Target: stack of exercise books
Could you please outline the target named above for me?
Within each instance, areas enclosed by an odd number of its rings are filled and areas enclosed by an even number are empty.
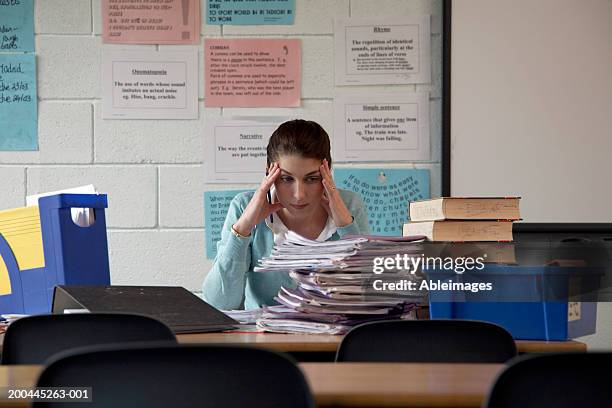
[[[265,273],[280,271],[288,272],[292,280],[292,287],[281,287],[275,299],[280,305],[265,308],[257,321],[257,326],[266,331],[289,333],[319,333],[342,334],[355,325],[369,321],[413,317],[416,306],[424,301],[425,292],[402,290],[409,281],[419,282],[423,277],[395,265],[383,269],[381,264],[375,268],[376,259],[394,258],[399,254],[422,254],[422,237],[398,237],[354,236],[335,241],[318,242],[310,240],[290,231],[284,242],[274,248],[270,256],[260,260],[254,272]]]
[[[457,242],[480,241],[510,242],[513,240],[512,229],[513,222],[520,219],[520,212],[519,207],[520,197],[446,197],[419,201],[409,203],[410,222],[403,225],[403,236],[424,235],[431,241],[444,241]]]

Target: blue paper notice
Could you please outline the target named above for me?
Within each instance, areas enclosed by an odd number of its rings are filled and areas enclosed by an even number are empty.
[[[217,243],[221,237],[221,233],[230,203],[235,196],[246,190],[229,190],[227,191],[208,191],[204,193],[205,221],[205,233],[206,255],[208,259],[214,259],[217,251]]]
[[[36,63],[34,54],[0,54],[0,150],[38,150],[37,125],[37,100],[36,77]]]
[[[33,0],[0,0],[0,52],[34,52],[34,35],[33,12]]]
[[[274,25],[292,25],[294,22],[295,0],[207,0],[207,23],[213,25],[261,25],[265,24]]]
[[[338,187],[356,192],[360,194],[367,208],[371,233],[375,235],[392,236],[402,236],[402,225],[408,220],[408,202],[412,201],[430,198],[429,170],[423,169],[372,169],[343,168],[334,170],[334,180]]]

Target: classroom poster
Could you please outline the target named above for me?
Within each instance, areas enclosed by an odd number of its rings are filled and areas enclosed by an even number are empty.
[[[300,107],[301,87],[301,56],[300,39],[207,39],[204,44],[205,52],[205,103],[207,107]]]
[[[375,235],[394,236],[402,236],[402,225],[408,220],[408,202],[430,198],[430,179],[429,170],[425,169],[354,168],[334,168],[334,179],[337,187],[353,191],[360,194],[368,211],[369,222],[371,233]]]
[[[235,196],[240,193],[248,190],[228,190],[224,191],[208,191],[204,193],[205,221],[204,219],[205,231],[205,235],[206,255],[208,259],[214,259],[217,252],[217,243],[221,238],[221,233],[230,203]]]
[[[0,0],[0,52],[34,52],[34,43],[33,0]]]
[[[0,54],[0,150],[23,151],[38,151],[37,117],[36,59],[34,54]]]
[[[102,36],[104,43],[125,44],[200,44],[201,15],[200,10],[200,0],[101,0],[102,29],[103,28]]]
[[[276,128],[284,121],[265,122],[242,120],[218,120],[212,119],[207,121],[205,130],[206,150],[206,175],[205,179],[207,183],[260,183],[265,174],[267,154],[266,150],[269,138]]]
[[[353,93],[345,92],[336,94],[334,102],[335,111],[334,154],[337,162],[350,161],[415,161],[428,160],[430,156],[430,137],[429,98],[428,93]]]
[[[335,85],[398,84],[429,83],[431,79],[430,15],[422,16],[403,17],[399,19],[335,19]]]
[[[207,24],[214,25],[291,25],[294,23],[295,7],[295,0],[207,0],[206,7],[206,18]]]
[[[107,119],[198,119],[198,55],[195,47],[188,51],[149,51],[103,50],[103,107],[102,118]]]

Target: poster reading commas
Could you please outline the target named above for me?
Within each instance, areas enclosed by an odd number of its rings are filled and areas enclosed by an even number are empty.
[[[300,39],[240,39],[236,40],[218,39],[205,40],[205,103],[207,107],[300,107],[301,87],[301,54]]]
[[[431,79],[430,15],[383,20],[363,19],[339,19],[335,21],[335,79],[336,85],[399,84],[430,83]]]
[[[402,226],[408,219],[408,201],[422,200],[430,197],[430,179],[429,170],[424,169],[352,168],[335,168],[334,173],[335,184],[340,188],[350,190],[360,194],[368,211],[369,222],[371,233],[375,235],[402,236]]]
[[[102,35],[104,43],[159,44],[199,44],[201,20],[199,0],[101,0],[101,8],[103,31]]]

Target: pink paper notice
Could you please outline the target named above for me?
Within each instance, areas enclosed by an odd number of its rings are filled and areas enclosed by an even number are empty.
[[[300,107],[301,87],[301,56],[300,39],[206,39],[205,44],[205,105],[211,107]]]
[[[103,41],[107,43],[150,44],[199,44],[200,40],[201,12],[200,14],[200,0],[101,0],[101,8],[103,31]]]

